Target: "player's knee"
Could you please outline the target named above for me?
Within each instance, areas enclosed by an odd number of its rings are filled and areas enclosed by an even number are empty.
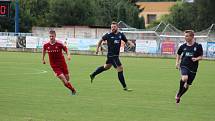
[[[107,70],[111,68],[111,65],[104,65],[104,69]]]
[[[188,78],[188,76],[183,76],[181,77],[182,81],[187,82]]]
[[[109,67],[104,67],[104,71],[109,70],[111,68]]]
[[[112,67],[106,67],[103,69],[108,70]]]
[[[124,71],[123,70],[123,67],[121,66],[119,67],[117,67],[117,71],[120,72]]]

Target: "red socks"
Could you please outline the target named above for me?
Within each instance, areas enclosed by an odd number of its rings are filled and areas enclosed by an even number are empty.
[[[68,82],[64,84],[66,87],[72,91],[74,91],[75,90],[71,84],[72,83]]]

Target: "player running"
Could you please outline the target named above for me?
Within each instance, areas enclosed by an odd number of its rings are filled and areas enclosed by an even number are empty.
[[[118,24],[116,22],[112,22],[111,27],[111,31],[110,33],[106,33],[98,43],[97,47],[96,54],[98,54],[99,48],[100,47],[102,42],[105,41],[107,41],[108,51],[107,57],[106,64],[103,66],[98,67],[91,75],[90,73],[91,83],[92,83],[95,76],[111,68],[112,66],[113,65],[116,69],[118,72],[118,78],[122,86],[125,91],[130,91],[132,90],[128,89],[124,78],[123,71],[123,67],[120,61],[119,56],[120,48],[121,44],[121,40],[133,47],[135,45],[132,42],[127,40],[125,35],[122,33],[118,31]]]
[[[70,78],[66,62],[64,56],[62,52],[62,50],[66,52],[68,60],[72,59],[71,58],[69,51],[66,46],[56,40],[56,32],[53,30],[52,29],[49,33],[50,41],[45,44],[44,44],[42,52],[42,61],[44,65],[45,63],[45,55],[47,51],[49,56],[50,65],[52,68],[55,74],[63,83],[70,91],[71,89],[72,95],[73,95],[77,94],[75,89],[69,81]]]
[[[188,90],[189,86],[190,85],[191,85],[196,75],[198,67],[199,61],[200,60],[202,59],[203,53],[202,45],[195,42],[194,37],[194,32],[191,30],[186,30],[185,33],[185,37],[186,43],[180,46],[177,53],[176,60],[176,68],[179,69],[180,69],[181,73],[180,85],[178,93],[176,95],[176,103],[179,104],[181,96]],[[178,61],[182,60],[181,61],[181,62]]]

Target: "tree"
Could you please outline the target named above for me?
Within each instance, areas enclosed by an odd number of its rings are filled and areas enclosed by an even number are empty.
[[[196,8],[193,4],[185,3],[178,3],[173,7],[172,7],[170,11],[171,11],[171,14],[165,18],[164,17],[164,21],[168,21],[166,22],[170,23],[178,28],[178,29],[183,30],[192,28],[192,22],[195,18],[196,14]]]
[[[132,1],[128,0],[97,0],[97,4],[99,8],[100,12],[100,16],[99,17],[101,21],[97,23],[103,23],[103,25],[108,26],[109,26],[111,21],[123,21],[129,25],[133,27],[141,28],[145,28],[144,23],[144,19],[139,17],[139,10]]]
[[[181,30],[190,29],[194,29],[195,31],[199,31],[208,28],[211,24],[215,23],[215,1],[213,0],[195,0],[195,2],[193,3],[185,3],[179,2],[174,6],[171,9],[171,14],[167,15],[167,16],[162,18],[161,20],[171,24],[175,26],[177,28]]]
[[[94,5],[92,1],[88,0],[73,0],[71,3],[71,0],[53,0],[50,4],[50,13],[48,19],[50,19],[50,24],[51,22],[52,26],[56,26],[73,25],[84,25],[93,24],[93,20],[96,18],[92,15],[94,15],[94,10],[93,10],[95,6]]]
[[[28,32],[30,31],[32,26],[44,26],[48,24],[48,22],[46,20],[46,14],[48,13],[49,5],[47,1],[48,0],[29,0],[31,1],[25,0],[19,0],[20,14],[20,31],[24,32]]]
[[[193,27],[197,30],[201,30],[209,27],[210,25],[215,23],[215,6],[214,8],[215,4],[215,1],[213,0],[195,0],[194,5],[195,7],[196,5],[196,15],[198,16],[195,16],[195,21],[194,19]]]
[[[50,1],[44,0],[19,0],[20,14],[20,32],[30,32],[33,25],[34,26],[60,26],[71,25],[104,26],[109,26],[112,20],[119,21],[123,21],[133,27],[144,28],[144,20],[138,16],[139,12],[138,8],[134,5],[133,0],[48,0]],[[9,19],[0,19],[1,26],[0,30],[3,31],[7,30],[12,31],[14,27],[14,22]],[[3,23],[7,23],[3,27]],[[13,20],[14,15],[11,19]]]
[[[14,31],[14,20],[11,18],[4,17],[0,17],[0,32],[9,32]]]

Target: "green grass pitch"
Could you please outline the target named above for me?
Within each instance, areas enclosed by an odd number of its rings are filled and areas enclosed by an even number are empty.
[[[121,61],[124,67],[124,73],[128,86],[134,90],[133,92],[127,92],[123,91],[117,77],[117,73],[114,68],[99,75],[95,79],[93,84],[90,83],[89,74],[96,69],[96,67],[103,65],[106,59],[106,56],[95,56],[73,55],[72,60],[68,63],[71,76],[71,81],[76,88],[78,92],[76,96],[71,96],[70,93],[54,75],[49,65],[50,64],[43,65],[41,61],[41,53],[6,52],[0,52],[0,121],[186,121],[215,121],[215,61],[201,61],[200,63],[199,70],[192,86],[183,97],[179,106],[176,108],[174,96],[178,89],[179,81],[179,71],[175,69],[175,59],[137,58],[121,57]]]

